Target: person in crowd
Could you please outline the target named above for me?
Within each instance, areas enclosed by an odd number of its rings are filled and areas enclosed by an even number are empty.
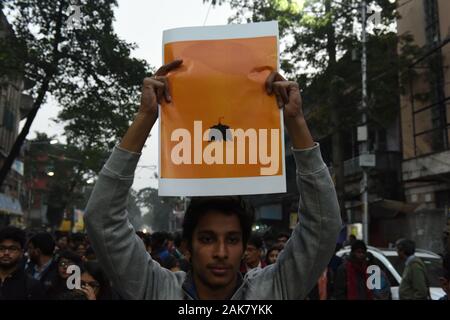
[[[11,226],[0,228],[0,300],[36,300],[45,299],[45,293],[41,283],[25,272],[21,265],[21,261],[23,257],[26,238],[25,232],[18,228]]]
[[[280,245],[275,245],[270,248],[267,251],[265,259],[265,264],[268,265],[274,264],[277,260],[278,256],[282,249]]]
[[[58,267],[54,256],[55,246],[55,242],[51,234],[47,232],[42,232],[34,235],[28,242],[27,248],[29,260],[30,260],[25,270],[34,278],[40,281],[43,286],[45,291],[48,292],[49,288],[52,287],[55,282],[57,277]]]
[[[330,260],[327,270],[327,287],[328,299],[332,299],[335,297],[334,290],[336,274],[339,267],[344,261],[342,258],[337,255],[337,251],[338,253],[342,248],[342,244],[338,243],[337,242],[335,250],[335,253]]]
[[[287,81],[276,72],[271,72],[264,86],[268,95],[275,95],[279,108],[283,109],[285,126],[293,145],[293,154],[296,160],[298,184],[302,199],[299,209],[302,213],[300,221],[275,264],[249,273],[243,279],[239,272],[240,263],[250,237],[254,214],[240,197],[193,197],[187,208],[183,223],[183,238],[187,243],[191,256],[191,272],[172,272],[163,268],[150,257],[127,219],[126,204],[141,151],[158,116],[158,106],[164,101],[171,103],[168,72],[183,72],[182,60],[176,60],[160,68],[153,78],[145,78],[139,110],[131,126],[102,169],[87,206],[85,218],[88,234],[98,258],[122,298],[127,299],[304,299],[331,258],[341,226],[340,212],[335,189],[328,169],[322,159],[319,146],[312,138],[304,117],[299,86],[296,82]]]
[[[419,257],[415,256],[415,242],[407,239],[401,239],[396,244],[398,256],[405,264],[405,266],[399,288],[399,296],[400,300],[425,300],[430,299],[429,285],[426,267],[423,261]]]
[[[337,300],[373,300],[373,294],[371,290],[367,285],[367,280],[369,275],[367,271],[368,264],[367,259],[367,248],[365,243],[360,240],[355,240],[352,245],[350,255],[348,259],[338,267],[334,284],[334,295]]]
[[[187,247],[186,242],[187,241],[183,241],[181,233],[176,233],[174,239],[175,252],[174,256],[177,258],[179,265],[180,269],[185,272],[188,272],[190,268],[190,253]]]
[[[69,245],[69,238],[67,234],[67,233],[60,232],[56,232],[55,237],[56,241],[55,242],[56,246],[55,251],[57,252],[67,250]]]
[[[81,257],[83,261],[85,261],[87,260],[86,255],[87,251],[87,247],[85,242],[83,242],[75,244],[74,248],[74,252],[79,256]]]
[[[179,260],[174,256],[172,255],[170,255],[166,260],[164,267],[168,269],[173,272],[181,271],[180,264]]]
[[[81,275],[82,265],[82,258],[72,251],[67,250],[60,252],[57,262],[58,268],[57,276],[55,281],[48,291],[48,297],[51,299],[58,300],[60,295],[65,293],[67,291],[71,290],[67,284],[68,279],[73,273],[68,272],[68,268],[71,266],[76,266],[79,270]]]
[[[258,235],[254,234],[248,240],[242,263],[241,272],[244,276],[248,272],[254,269],[260,269],[266,267],[265,261],[262,260],[262,251],[263,243],[262,238]]]
[[[72,233],[69,238],[69,248],[67,249],[74,251],[75,253],[80,244],[84,244],[82,245],[86,246],[86,238],[84,234],[80,233]]]
[[[373,286],[372,290],[373,300],[391,300],[392,298],[391,289],[391,285],[388,278],[383,266],[376,262],[376,260],[372,253],[367,252],[367,258],[369,266],[375,266],[379,268],[375,271],[371,270],[372,274],[375,272],[379,272],[379,283],[377,278],[375,282],[371,281]],[[380,287],[377,287],[378,283]]]
[[[353,243],[357,240],[357,238],[354,234],[350,234],[347,240],[345,241],[344,246],[345,248],[345,246],[349,246],[351,247]]]
[[[151,255],[154,260],[159,262],[162,266],[166,267],[166,261],[171,255],[167,247],[167,237],[166,239],[167,234],[164,232],[155,232],[152,234],[151,243],[151,249],[152,247]]]
[[[285,244],[286,244],[290,237],[290,234],[286,232],[280,232],[277,236],[276,243],[279,247],[284,248]]]
[[[113,300],[114,295],[109,281],[106,275],[97,261],[88,261],[83,264],[83,272],[81,275],[81,290],[85,295],[88,300]]]

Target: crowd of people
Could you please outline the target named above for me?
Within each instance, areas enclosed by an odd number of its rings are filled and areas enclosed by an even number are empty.
[[[40,300],[44,299],[55,300],[106,300],[119,298],[114,292],[109,281],[98,262],[85,234],[76,233],[71,235],[64,233],[35,232],[29,233],[17,227],[8,226],[0,229],[0,300]],[[79,287],[70,287],[68,279],[73,273],[70,266],[75,266],[80,272]]]
[[[8,226],[0,229],[0,300],[39,300],[43,299],[54,300],[120,300],[121,298],[106,275],[96,258],[95,253],[86,234],[79,233],[69,234],[62,232],[29,232],[13,226]],[[173,272],[182,271],[188,272],[191,266],[189,250],[179,233],[157,232],[150,234],[139,231],[135,234],[141,239],[149,255],[163,267]],[[249,241],[241,265],[241,271],[243,276],[249,271],[256,268],[262,268],[275,262],[289,236],[287,233],[280,233],[277,238],[264,239],[258,235],[253,235]],[[80,288],[71,288],[72,281],[67,281],[74,272],[67,268],[71,266],[77,266],[81,272],[80,277]]]
[[[96,259],[95,253],[86,234],[77,233],[71,234],[57,232],[53,234],[46,232],[28,233],[18,228],[9,226],[0,229],[0,300],[120,300],[121,298]],[[318,282],[306,299],[311,300],[333,299],[338,300],[392,300],[391,285],[387,276],[381,268],[380,288],[369,288],[366,283],[369,276],[368,267],[376,264],[365,243],[352,237],[347,244],[352,247],[350,253],[345,259],[334,255]],[[139,231],[135,234],[140,238],[148,254],[163,267],[173,272],[183,271],[188,272],[191,267],[189,250],[180,233],[158,232],[151,234]],[[399,298],[403,300],[426,300],[430,298],[426,267],[420,258],[414,255],[415,249],[414,241],[409,240],[401,240],[396,244],[399,257],[406,263],[399,289]],[[248,241],[241,263],[240,271],[243,277],[251,270],[264,268],[275,263],[289,238],[289,233],[280,233],[275,237],[269,237],[258,234],[252,234]],[[450,254],[443,258],[443,273],[440,279],[442,287],[446,294],[440,300],[447,300],[450,289]],[[69,266],[77,266],[81,272],[80,277],[80,288],[71,288],[69,278],[73,272],[68,272]],[[343,245],[337,244],[336,253]]]

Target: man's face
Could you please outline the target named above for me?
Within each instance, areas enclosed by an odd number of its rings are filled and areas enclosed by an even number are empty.
[[[355,250],[354,249],[353,254],[354,258],[358,261],[361,262],[365,261],[366,257],[366,250],[360,248]]]
[[[237,275],[243,253],[242,231],[238,217],[234,214],[227,215],[223,213],[214,211],[210,211],[201,217],[194,231],[192,239],[191,259],[194,279],[196,283],[201,282],[202,285],[214,290],[221,289],[229,289],[236,285]]]
[[[19,262],[23,255],[22,247],[18,242],[11,240],[6,239],[0,242],[0,268],[8,270],[16,266]]]
[[[75,252],[81,257],[85,256],[86,254],[86,248],[84,244],[79,244]]]
[[[57,244],[58,248],[62,250],[66,249],[68,245],[68,241],[67,237],[63,236],[64,237],[59,238],[57,242]]]
[[[406,260],[407,257],[406,256],[402,250],[397,247],[397,253],[401,261],[402,259],[402,261]]]
[[[284,246],[288,240],[288,238],[286,236],[282,236],[277,239],[277,243],[282,245]]]
[[[260,261],[260,251],[256,246],[249,244],[248,244],[246,249],[245,251],[244,260],[246,264],[253,267],[258,265]]]

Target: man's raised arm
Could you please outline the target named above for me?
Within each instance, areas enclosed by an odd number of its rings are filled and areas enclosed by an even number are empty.
[[[119,146],[115,147],[110,157],[100,173],[86,209],[86,223],[88,235],[99,261],[121,296],[126,299],[168,299],[163,294],[176,292],[180,281],[179,276],[159,266],[146,251],[142,241],[136,234],[128,219],[128,214],[126,210],[128,194],[133,182],[134,172],[140,157],[140,153],[151,130],[158,117],[158,104],[164,99],[169,103],[171,99],[165,74],[181,65],[182,61],[175,61],[158,69],[155,77],[144,79],[140,107],[135,119],[122,140]],[[167,290],[158,290],[163,287]]]
[[[269,94],[275,93],[279,107],[284,109],[284,121],[293,146],[293,152],[297,169],[297,183],[300,194],[299,215],[299,222],[278,258],[276,263],[254,273],[253,278],[248,280],[252,283],[249,296],[254,299],[304,299],[317,281],[321,273],[325,270],[334,251],[336,242],[341,226],[340,211],[334,186],[328,170],[321,156],[319,145],[314,142],[303,115],[300,91],[297,83],[284,80],[279,74],[273,73],[267,78],[266,89]]]

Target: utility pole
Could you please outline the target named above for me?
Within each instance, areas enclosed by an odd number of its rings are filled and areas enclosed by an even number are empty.
[[[362,33],[361,37],[362,47],[362,56],[361,60],[362,76],[362,96],[361,111],[362,109],[361,125],[358,129],[358,140],[359,144],[360,164],[363,172],[361,184],[363,212],[362,216],[363,228],[363,240],[367,245],[369,242],[369,236],[368,232],[369,228],[368,203],[368,175],[366,166],[361,166],[361,156],[362,156],[368,153],[368,143],[367,110],[367,59],[366,44],[367,36],[366,38],[367,16],[366,17],[367,9],[367,4],[365,0],[362,0],[361,8],[362,18]]]

